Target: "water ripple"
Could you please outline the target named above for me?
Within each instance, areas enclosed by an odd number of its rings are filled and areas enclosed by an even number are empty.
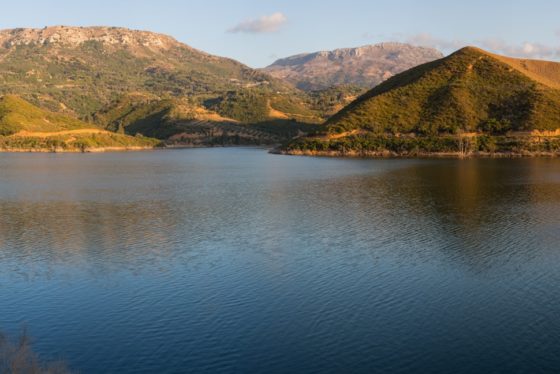
[[[557,343],[560,338],[559,260],[560,162],[556,160],[348,160],[273,156],[260,149],[217,149],[94,155],[7,155],[0,157],[0,328],[12,333],[27,323],[43,358],[64,358],[83,373],[282,372],[391,372],[396,373],[551,372],[560,366]]]

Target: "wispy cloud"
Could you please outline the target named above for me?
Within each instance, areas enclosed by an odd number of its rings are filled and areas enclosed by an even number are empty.
[[[479,43],[481,47],[493,51],[514,57],[533,58],[552,58],[550,59],[560,58],[560,46],[553,46],[532,42],[527,42],[517,45],[510,44],[501,40],[495,40],[489,39],[480,41]]]
[[[228,32],[233,33],[250,33],[254,34],[263,33],[270,33],[279,31],[282,26],[288,21],[287,17],[281,12],[277,12],[270,15],[266,15],[256,19],[249,19],[241,22],[232,28],[228,29]]]
[[[519,44],[512,44],[500,39],[485,39],[470,41],[445,39],[436,37],[430,34],[423,33],[408,36],[403,40],[408,43],[416,45],[431,47],[439,49],[445,52],[451,52],[467,45],[474,45],[489,51],[514,57],[527,58],[556,59],[560,59],[560,46],[555,46],[534,42],[526,42]]]
[[[430,47],[446,51],[452,50],[456,50],[460,48],[465,46],[464,42],[457,40],[450,40],[436,37],[430,34],[426,33],[419,33],[406,37],[406,42],[415,45]]]

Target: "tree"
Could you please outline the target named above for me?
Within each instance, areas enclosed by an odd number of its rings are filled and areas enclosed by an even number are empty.
[[[484,122],[479,125],[479,129],[486,133],[497,135],[502,135],[506,133],[511,129],[511,123],[508,119],[498,120],[494,118],[491,118]]]

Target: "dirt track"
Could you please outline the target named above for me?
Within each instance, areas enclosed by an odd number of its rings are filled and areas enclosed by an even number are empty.
[[[110,132],[105,130],[99,129],[78,129],[76,130],[70,130],[54,132],[39,132],[25,131],[21,131],[10,136],[13,137],[28,137],[45,138],[57,136],[71,135],[92,134],[109,134]]]

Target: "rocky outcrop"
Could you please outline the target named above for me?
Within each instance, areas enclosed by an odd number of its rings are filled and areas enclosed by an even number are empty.
[[[277,78],[287,80],[299,88],[307,90],[317,90],[339,85],[355,85],[370,88],[399,73],[418,65],[438,59],[444,56],[440,52],[432,48],[418,47],[400,43],[383,43],[355,48],[348,48],[297,55],[279,60],[262,70]]]
[[[176,47],[189,47],[180,43],[170,36],[146,31],[131,30],[126,28],[112,27],[80,27],[54,26],[40,29],[25,28],[9,29],[0,31],[0,46],[7,49],[21,45],[58,45],[68,47],[76,47],[88,42],[94,41],[102,43],[106,46],[129,47],[129,48],[140,47],[148,48],[154,50],[166,50]]]

